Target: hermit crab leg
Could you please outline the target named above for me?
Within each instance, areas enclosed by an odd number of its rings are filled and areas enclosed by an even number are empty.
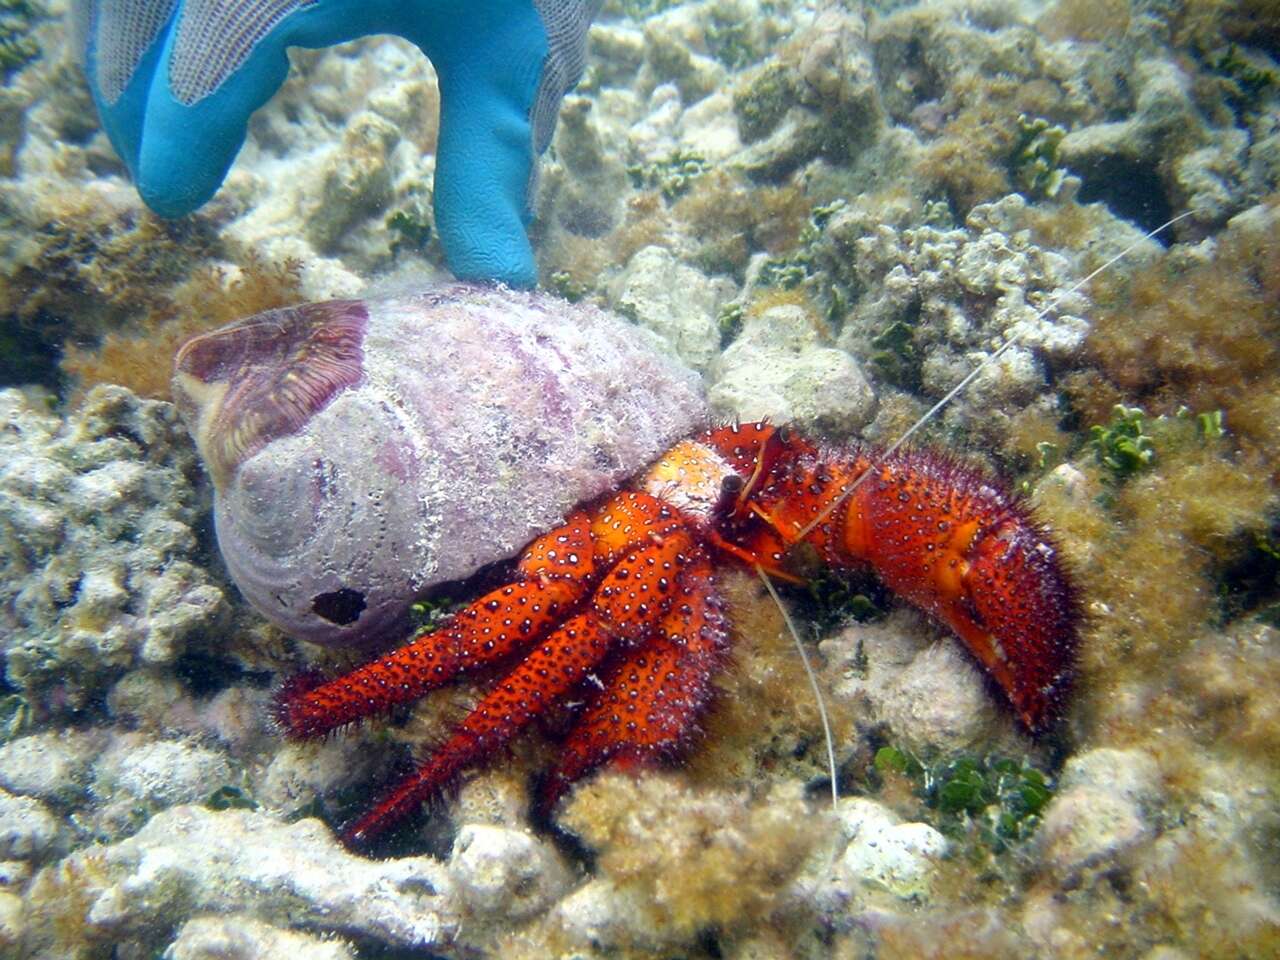
[[[408,643],[350,673],[319,684],[305,673],[284,686],[277,697],[275,716],[281,728],[292,738],[313,738],[363,718],[412,701],[468,671],[502,659],[536,640],[586,596],[599,573],[587,515],[579,511],[560,527],[534,541],[520,557],[515,582],[492,591],[454,615],[441,629],[418,634]]]
[[[370,811],[344,831],[344,841],[358,846],[406,815],[455,777],[464,767],[503,746],[525,726],[570,691],[602,662],[620,638],[639,643],[663,618],[694,552],[692,538],[673,518],[665,525],[632,525],[627,550],[617,551],[622,539],[597,544],[605,558],[622,554],[602,579],[587,608],[533,646],[529,653],[465,718],[452,736]],[[621,504],[603,511],[609,529],[620,535],[628,525],[619,516],[642,495],[627,495]],[[655,502],[658,518],[671,516]]]
[[[561,759],[545,783],[541,799],[544,809],[550,810],[569,786],[606,761],[627,767],[674,755],[691,738],[698,717],[710,699],[710,677],[721,661],[729,634],[722,601],[715,587],[710,559],[703,553],[687,569],[678,593],[647,643],[631,649],[613,663],[601,680],[603,689],[577,720],[560,750]]]

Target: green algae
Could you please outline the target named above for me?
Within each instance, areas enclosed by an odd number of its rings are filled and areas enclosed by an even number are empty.
[[[14,739],[26,732],[32,726],[34,717],[30,703],[24,695],[17,692],[0,695],[0,744]]]
[[[392,234],[391,249],[395,252],[403,249],[417,251],[424,249],[434,235],[430,220],[424,210],[405,208],[394,211],[386,217],[386,226]]]
[[[982,756],[970,755],[925,759],[904,748],[887,745],[878,750],[873,761],[874,771],[882,777],[897,775],[908,780],[927,809],[927,819],[946,836],[968,842],[975,842],[998,854],[1031,838],[1041,821],[1041,815],[1054,794],[1053,779],[1024,759],[1015,759],[995,754]]]
[[[1247,108],[1256,106],[1263,97],[1280,86],[1280,75],[1275,71],[1257,65],[1245,56],[1236,44],[1232,44],[1210,62],[1211,68],[1227,77],[1236,88],[1231,98],[1238,106]]]
[[[211,809],[219,811],[231,809],[237,809],[256,810],[259,805],[243,788],[227,784],[216,789],[206,798],[204,805]]]
[[[1088,445],[1094,452],[1097,462],[1108,470],[1112,481],[1122,480],[1151,465],[1155,459],[1156,453],[1153,439],[1144,432],[1145,412],[1139,407],[1127,407],[1122,404],[1116,404],[1110,424],[1091,426]]]
[[[560,270],[551,274],[547,285],[552,292],[571,303],[577,303],[586,298],[591,291],[589,286],[574,279],[570,271]]]
[[[1030,197],[1056,197],[1063,184],[1066,174],[1059,157],[1059,147],[1067,133],[1066,129],[1039,117],[1029,119],[1025,113],[1018,117],[1019,138],[1011,154],[1010,159],[1016,181]]]
[[[717,317],[717,324],[720,334],[720,344],[722,350],[735,340],[741,331],[745,317],[745,311],[743,305],[737,302],[730,302],[723,307]]]
[[[916,326],[897,319],[871,337],[870,343],[873,350],[869,358],[870,364],[886,382],[908,390],[918,389],[921,382],[921,368],[922,358],[915,342]]]
[[[625,170],[635,188],[657,190],[667,202],[673,201],[687,193],[695,180],[709,170],[710,166],[704,157],[695,152],[684,150],[675,150],[662,159],[651,163],[629,165]]]
[[[757,281],[761,286],[782,288],[787,290],[796,289],[818,272],[818,250],[827,226],[834,215],[846,206],[845,201],[838,199],[832,203],[813,207],[793,249],[787,254],[768,258],[762,264]]]
[[[737,88],[733,96],[733,108],[738,121],[740,135],[744,141],[749,143],[768,135],[776,127],[795,100],[795,92],[792,72],[785,64],[775,62],[764,66],[748,81]]]

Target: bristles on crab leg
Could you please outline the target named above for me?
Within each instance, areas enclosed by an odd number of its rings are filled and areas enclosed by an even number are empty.
[[[610,642],[599,617],[591,610],[573,618],[546,638],[474,708],[449,739],[388,793],[371,810],[343,831],[343,840],[350,845],[361,845],[410,813],[475,760],[504,745],[535,716],[554,702],[605,658]]]
[[[539,538],[522,555],[514,582],[489,593],[457,613],[441,628],[415,636],[410,642],[352,672],[320,684],[304,680],[284,686],[277,696],[276,720],[287,735],[297,738],[317,737],[355,721],[414,700],[470,670],[502,659],[536,640],[587,594],[598,575],[588,516],[577,512],[562,526]]]
[[[365,842],[410,812],[451,780],[463,767],[503,746],[527,724],[566,695],[602,662],[621,635],[644,637],[665,615],[692,554],[692,542],[688,532],[677,528],[660,537],[637,528],[634,548],[626,552],[602,579],[589,607],[533,646],[526,656],[464,719],[453,735],[370,811],[344,832],[344,839],[353,845]]]
[[[1019,343],[1033,326],[1029,324],[1019,327],[996,349],[975,366],[941,398],[883,450],[879,453],[875,465],[885,462],[908,443],[912,436],[929,423],[987,369],[993,366],[1007,352]],[[1047,305],[1036,312],[1034,319],[1038,322],[1054,310],[1063,299],[1073,295],[1126,257],[1140,246],[1182,220],[1202,212],[1194,208],[1185,211],[1149,231],[1140,239],[1132,242],[1066,290],[1057,292]],[[799,532],[796,539],[804,539],[842,504],[866,479],[870,471],[866,471],[850,480],[850,484]]]
[[[710,677],[720,663],[729,635],[722,601],[716,589],[710,559],[702,554],[688,567],[677,595],[647,643],[631,649],[613,662],[601,679],[603,688],[578,719],[561,747],[560,760],[544,784],[541,800],[544,810],[551,810],[569,786],[606,761],[622,766],[641,765],[672,756],[687,743],[701,713],[710,699]]]

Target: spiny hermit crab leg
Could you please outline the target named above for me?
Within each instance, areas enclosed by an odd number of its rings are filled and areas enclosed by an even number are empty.
[[[501,747],[543,711],[560,700],[602,662],[620,636],[643,638],[663,617],[694,549],[690,535],[676,525],[669,529],[646,531],[603,578],[588,608],[533,646],[527,657],[489,692],[463,721],[451,737],[366,814],[342,832],[348,844],[362,844],[415,809],[470,763]],[[655,588],[660,575],[671,585],[665,592]]]
[[[696,720],[710,697],[710,676],[720,664],[729,634],[722,601],[715,588],[710,559],[702,554],[687,569],[680,590],[648,643],[626,652],[602,678],[602,692],[575,722],[570,734],[561,747],[562,758],[545,783],[541,798],[543,809],[550,810],[569,786],[605,762],[626,766],[645,763],[674,753],[694,735]]]
[[[277,700],[276,720],[289,737],[314,738],[363,718],[415,700],[469,670],[503,659],[543,634],[588,593],[598,574],[587,514],[578,511],[564,525],[537,539],[521,556],[514,582],[491,592],[454,615],[442,628],[419,634],[408,643],[351,673],[320,683],[304,674],[282,690]]]

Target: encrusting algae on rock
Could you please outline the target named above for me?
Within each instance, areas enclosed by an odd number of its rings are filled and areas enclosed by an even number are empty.
[[[759,800],[721,790],[691,788],[660,774],[638,778],[608,773],[577,790],[558,820],[596,852],[597,876],[559,907],[551,922],[561,924],[570,938],[623,948],[631,946],[657,948],[684,941],[709,927],[731,931],[744,925],[753,928],[794,896],[788,890],[815,849],[824,844],[826,817],[812,817],[797,784],[783,785]]]

